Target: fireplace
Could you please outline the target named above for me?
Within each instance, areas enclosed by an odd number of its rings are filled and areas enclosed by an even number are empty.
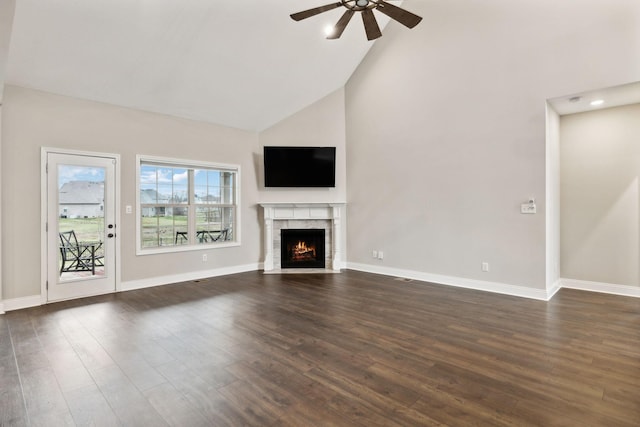
[[[345,265],[342,259],[344,234],[345,235],[343,216],[346,207],[344,203],[285,203],[260,203],[264,210],[264,243],[265,255],[263,264],[265,273],[276,273],[285,268],[281,263],[282,237],[281,231],[287,229],[323,229],[325,234],[324,247],[324,263],[318,262],[318,268],[307,268],[307,272],[317,272],[338,273]],[[320,258],[317,252],[315,258]]]
[[[281,268],[325,268],[325,229],[281,229]]]

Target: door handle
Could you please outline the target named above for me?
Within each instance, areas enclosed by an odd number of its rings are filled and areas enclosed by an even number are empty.
[[[112,238],[115,237],[115,233],[108,233],[107,236],[108,238]]]

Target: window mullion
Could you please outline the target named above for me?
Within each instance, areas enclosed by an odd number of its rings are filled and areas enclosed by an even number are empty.
[[[195,205],[195,188],[194,169],[188,169],[188,228],[189,244],[192,245],[196,244],[197,241],[196,236],[196,212]]]

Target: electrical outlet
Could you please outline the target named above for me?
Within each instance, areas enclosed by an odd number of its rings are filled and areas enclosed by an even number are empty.
[[[203,254],[202,257],[202,261],[205,262],[209,259],[208,258],[207,254]]]
[[[378,259],[381,260],[383,259],[383,251],[378,251]]]
[[[489,263],[487,262],[482,262],[482,266],[481,264],[482,270],[484,272],[489,272]]]
[[[130,205],[126,205],[125,210],[126,214],[131,214],[132,212],[132,206]]]
[[[521,213],[524,214],[534,214],[537,212],[537,208],[535,203],[525,203],[521,204]]]
[[[372,252],[372,256],[373,258],[377,258],[378,256],[378,251],[374,250]]]

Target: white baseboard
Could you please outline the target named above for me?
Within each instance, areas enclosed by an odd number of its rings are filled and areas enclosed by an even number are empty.
[[[41,297],[39,294],[35,295],[10,299],[7,299],[0,303],[0,313],[5,310],[6,312],[16,310],[38,306],[42,304]]]
[[[546,289],[537,289],[521,286],[512,285],[496,282],[483,281],[472,279],[426,273],[422,272],[363,264],[355,263],[347,263],[347,268],[360,271],[378,274],[400,277],[451,286],[484,291],[539,300],[549,301],[550,297]]]
[[[561,279],[561,287],[564,288],[595,292],[611,294],[623,296],[640,298],[640,287],[622,285],[599,282],[586,281],[573,279]]]
[[[399,277],[445,285],[546,301],[550,300],[560,289],[565,288],[640,298],[640,287],[569,279],[560,279],[547,289],[537,289],[501,283],[433,274],[415,271],[355,263],[344,263],[344,268],[371,273]],[[264,269],[262,263],[250,264],[199,271],[186,274],[178,274],[131,281],[121,282],[117,292],[126,291],[214,277]],[[33,307],[42,305],[41,295],[28,296],[0,301],[0,314],[10,311]]]
[[[116,291],[127,291],[152,287],[188,281],[199,280],[214,277],[252,271],[256,271],[262,269],[262,263],[250,264],[220,268],[208,270],[203,270],[187,273],[149,278],[139,280],[127,281],[121,283]]]
[[[250,264],[209,270],[198,271],[186,274],[180,274],[123,282],[122,281],[116,292],[120,292],[187,281],[232,274],[259,270],[263,268],[261,263]],[[0,314],[4,314],[4,312],[39,306],[44,304],[40,295],[32,295],[34,296],[22,297],[0,301]]]
[[[548,287],[546,291],[547,295],[547,301],[551,300],[555,295],[562,287],[562,283],[560,279],[558,279],[549,287]]]

